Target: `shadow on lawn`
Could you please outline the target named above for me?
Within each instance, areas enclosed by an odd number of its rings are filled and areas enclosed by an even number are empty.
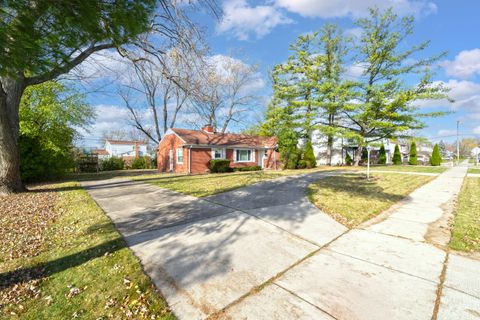
[[[93,259],[103,256],[108,252],[112,253],[125,247],[126,246],[125,241],[121,238],[117,238],[112,240],[76,253],[30,267],[18,269],[10,272],[0,273],[0,290],[19,283],[35,280],[50,276],[56,273],[61,272],[70,268],[78,266]]]

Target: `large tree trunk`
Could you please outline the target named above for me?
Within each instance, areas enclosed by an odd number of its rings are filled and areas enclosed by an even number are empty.
[[[17,79],[9,78],[0,78],[0,194],[6,194],[23,191],[24,189],[21,179],[20,172],[20,157],[18,145],[19,127],[19,108],[20,100],[25,89],[25,85],[23,77]]]
[[[363,150],[363,146],[359,146],[356,151],[355,159],[354,164],[354,166],[359,166],[360,161],[361,161]]]
[[[332,161],[333,143],[333,138],[332,136],[328,136],[327,145],[327,165],[330,166],[332,165]]]

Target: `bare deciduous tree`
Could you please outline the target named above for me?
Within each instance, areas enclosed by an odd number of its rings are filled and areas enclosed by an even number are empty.
[[[228,127],[231,122],[239,122],[243,113],[256,107],[259,101],[259,97],[254,95],[259,85],[264,83],[257,73],[258,68],[254,65],[248,65],[239,60],[226,56],[215,56],[207,59],[203,72],[198,75],[202,80],[197,88],[192,98],[192,110],[204,123],[208,123],[219,129],[223,133],[227,131]]]

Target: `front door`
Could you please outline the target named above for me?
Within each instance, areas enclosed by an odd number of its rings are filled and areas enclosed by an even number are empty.
[[[173,158],[173,150],[171,150],[173,149],[169,150],[169,171],[173,172],[174,167]]]
[[[265,151],[263,150],[258,150],[258,155],[259,153],[258,160],[258,166],[260,166],[263,170],[264,166],[264,155]]]

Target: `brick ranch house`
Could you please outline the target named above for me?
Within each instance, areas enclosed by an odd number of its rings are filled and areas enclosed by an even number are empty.
[[[255,166],[259,165],[263,169],[276,169],[280,164],[276,138],[227,133],[217,133],[212,126],[207,125],[200,130],[195,130],[172,128],[167,131],[159,144],[157,156],[158,170],[162,172],[189,173],[204,173],[209,172],[209,161],[212,159],[227,159],[231,160],[230,167]]]

